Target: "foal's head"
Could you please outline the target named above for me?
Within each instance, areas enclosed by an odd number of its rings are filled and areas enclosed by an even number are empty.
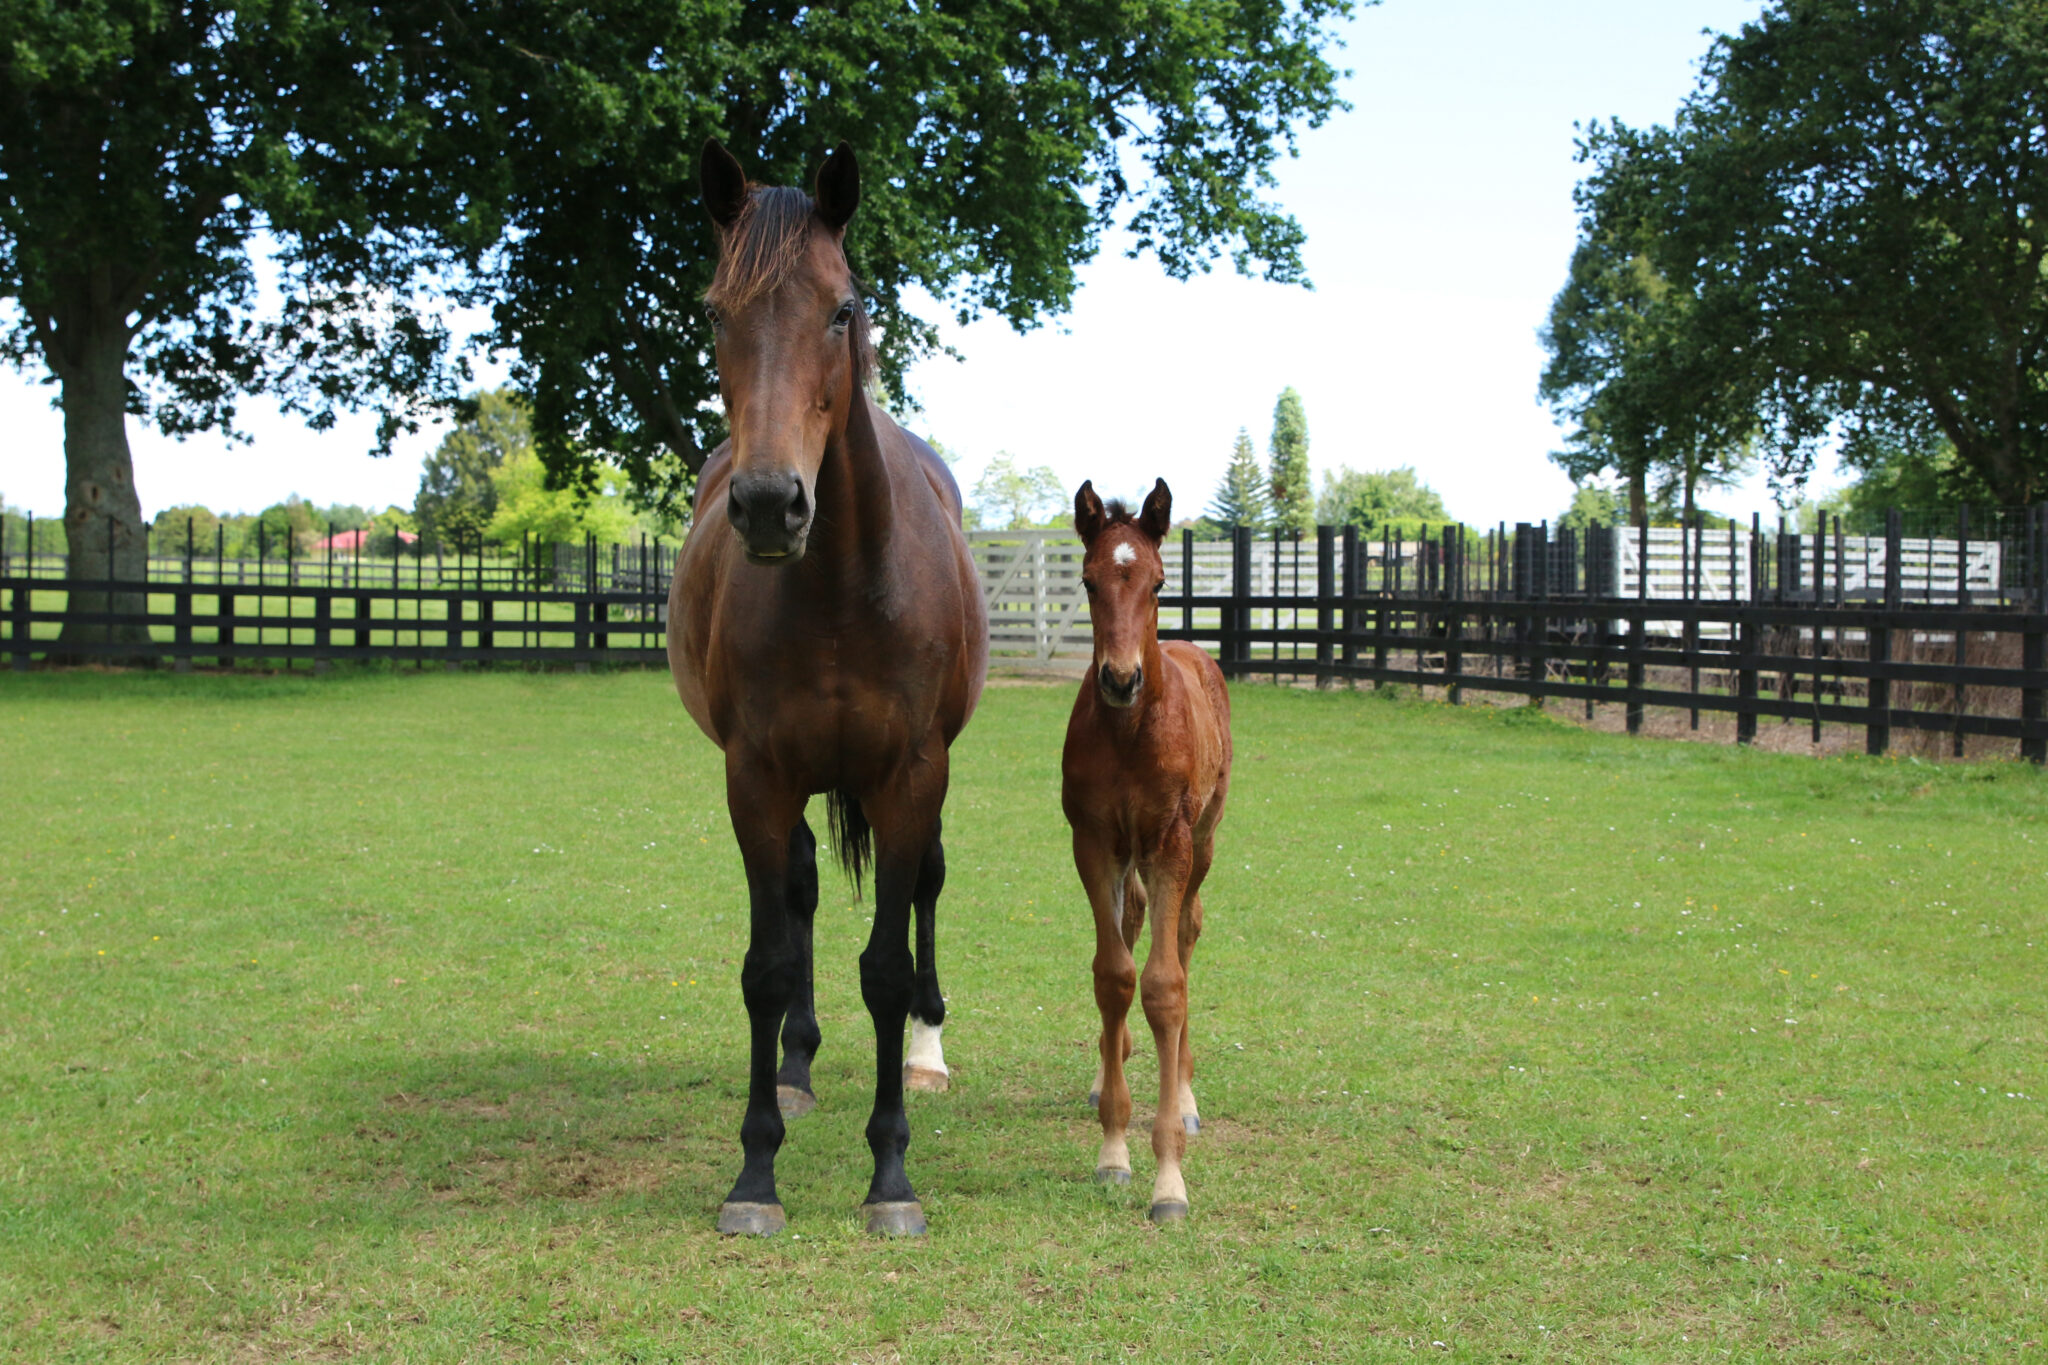
[[[1135,518],[1120,501],[1104,505],[1088,481],[1081,486],[1075,499],[1075,526],[1084,543],[1082,575],[1089,602],[1094,638],[1094,674],[1102,698],[1110,707],[1129,707],[1137,700],[1144,683],[1144,661],[1151,652],[1157,636],[1157,599],[1165,577],[1159,548],[1171,524],[1171,493],[1161,478]]]
[[[715,140],[706,143],[699,166],[704,203],[717,229],[720,261],[704,300],[713,325],[716,365],[731,434],[733,463],[726,512],[752,563],[793,563],[803,556],[815,509],[816,480],[830,437],[841,430],[873,362],[866,315],[842,245],[843,232],[859,201],[859,171],[850,148],[842,142],[818,171],[815,197],[795,189],[750,185],[734,157]]]

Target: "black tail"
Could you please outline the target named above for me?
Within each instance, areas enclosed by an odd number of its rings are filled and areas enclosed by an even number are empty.
[[[835,791],[828,795],[828,807],[830,835],[838,860],[852,883],[856,900],[862,895],[864,877],[873,859],[873,841],[871,828],[857,798],[845,791]]]

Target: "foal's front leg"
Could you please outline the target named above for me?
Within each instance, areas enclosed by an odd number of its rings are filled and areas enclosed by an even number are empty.
[[[1093,964],[1094,991],[1101,1022],[1095,1101],[1103,1135],[1096,1166],[1096,1180],[1105,1183],[1127,1184],[1132,1173],[1126,1135],[1132,1105],[1123,1065],[1131,1049],[1127,1018],[1137,983],[1135,967],[1125,929],[1130,922],[1127,875],[1111,849],[1077,830],[1072,841],[1076,868],[1089,899],[1096,932],[1096,951]]]
[[[1153,935],[1139,985],[1144,1011],[1153,1034],[1158,1061],[1159,1099],[1151,1135],[1157,1166],[1150,1217],[1156,1224],[1185,1218],[1189,1209],[1181,1165],[1186,1143],[1181,1110],[1184,1078],[1180,1054],[1187,1021],[1187,957],[1193,942],[1183,945],[1182,927],[1183,901],[1193,865],[1192,833],[1185,818],[1175,820],[1154,857],[1148,882]]]
[[[728,809],[747,871],[750,908],[749,942],[741,975],[742,992],[749,1019],[750,1047],[748,1104],[741,1128],[743,1169],[720,1210],[718,1226],[721,1233],[771,1235],[783,1230],[786,1219],[776,1191],[774,1161],[785,1132],[776,1089],[777,1036],[797,988],[800,964],[789,934],[788,878],[790,834],[801,813],[803,799],[764,775],[765,766],[753,757],[727,753]]]

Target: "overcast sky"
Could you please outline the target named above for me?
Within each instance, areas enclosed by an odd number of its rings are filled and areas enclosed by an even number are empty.
[[[1312,291],[1240,280],[1228,268],[1182,285],[1112,247],[1085,272],[1073,312],[1021,337],[996,320],[945,333],[965,361],[928,360],[911,377],[925,412],[911,424],[957,453],[964,487],[998,450],[1112,492],[1134,492],[1165,476],[1184,515],[1208,502],[1239,426],[1250,429],[1263,455],[1275,397],[1290,383],[1304,395],[1314,469],[1415,466],[1460,518],[1476,524],[1552,517],[1569,501],[1569,483],[1546,458],[1562,435],[1534,397],[1543,357],[1536,336],[1574,245],[1574,122],[1618,116],[1632,123],[1666,122],[1693,83],[1710,31],[1728,32],[1759,13],[1761,0],[1388,0],[1348,23],[1337,63],[1354,71],[1343,89],[1353,108],[1302,139],[1300,159],[1282,164],[1278,198],[1305,226]],[[181,502],[252,511],[295,492],[320,503],[411,504],[432,432],[407,441],[391,459],[370,459],[367,418],[321,435],[249,403],[250,447],[201,438],[178,442],[131,428],[144,514]],[[62,511],[61,423],[37,377],[0,372],[0,495],[43,516]],[[1769,506],[1760,480],[1714,505],[1740,512]]]

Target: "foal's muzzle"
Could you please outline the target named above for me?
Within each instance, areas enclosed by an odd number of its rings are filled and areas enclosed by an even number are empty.
[[[1111,665],[1103,664],[1098,671],[1098,684],[1103,700],[1113,707],[1126,708],[1133,704],[1143,682],[1143,666],[1134,667],[1127,678],[1119,679]]]
[[[793,471],[762,471],[736,475],[729,486],[727,516],[744,545],[748,560],[757,563],[794,562],[802,557],[813,512],[800,475]]]

